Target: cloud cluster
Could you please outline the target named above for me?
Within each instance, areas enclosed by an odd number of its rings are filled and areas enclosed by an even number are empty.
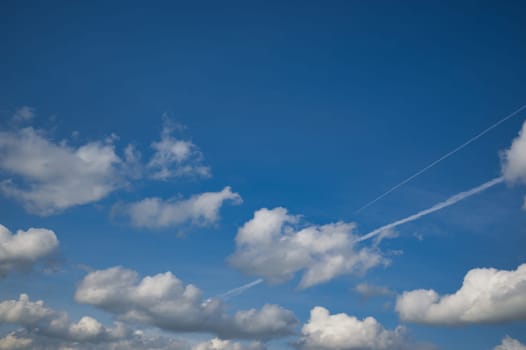
[[[111,328],[104,327],[94,318],[87,316],[82,317],[77,323],[70,322],[66,313],[57,311],[46,306],[43,301],[31,302],[27,294],[21,294],[18,300],[7,300],[0,302],[0,323],[20,325],[33,332],[45,336],[69,341],[82,342],[94,342],[113,341],[127,337],[129,331],[121,324],[117,323]],[[5,340],[6,343],[10,341],[17,343],[14,339],[9,340]]]
[[[373,267],[386,261],[375,248],[368,248],[356,249],[354,243],[357,237],[352,233],[355,227],[353,223],[338,222],[319,226],[313,225],[297,228],[300,218],[289,214],[285,208],[279,207],[270,210],[265,208],[256,211],[253,218],[244,224],[239,230],[236,237],[236,252],[229,258],[229,262],[235,267],[246,273],[262,277],[271,282],[281,282],[291,279],[298,271],[304,271],[299,287],[304,288],[326,282],[339,275],[364,272]]]
[[[175,128],[170,122],[166,120],[162,131],[160,140],[152,143],[151,146],[155,152],[146,167],[150,170],[150,177],[155,179],[164,180],[175,177],[194,175],[204,177],[210,177],[210,167],[203,165],[203,155],[197,146],[191,141],[178,139],[173,136],[173,132]]]
[[[503,338],[502,343],[494,348],[493,350],[526,350],[526,345],[508,336],[507,336]]]
[[[163,228],[180,225],[189,222],[196,224],[203,225],[215,223],[219,217],[219,210],[225,201],[229,201],[235,204],[240,204],[242,200],[239,194],[232,191],[230,187],[225,187],[222,191],[216,192],[207,192],[192,196],[188,199],[180,200],[168,201],[157,198],[147,198],[140,201],[128,204],[120,208],[131,220],[132,225],[137,227],[154,228]]]
[[[78,341],[43,335],[38,332],[22,329],[8,334],[0,339],[0,350],[28,349],[35,350],[134,350],[191,350],[190,344],[186,341],[155,334],[151,334],[138,330],[128,332],[126,338],[96,342],[86,341]]]
[[[54,232],[46,229],[38,228],[31,228],[26,231],[19,230],[14,235],[4,226],[0,224],[0,277],[5,275],[12,270],[29,267],[37,261],[50,255],[56,250],[59,244],[58,240]]]
[[[56,143],[46,138],[43,133],[29,127],[13,131],[0,131],[0,169],[9,175],[18,177],[19,181],[7,179],[0,182],[0,192],[21,202],[28,211],[41,215],[47,215],[52,214],[72,206],[84,204],[100,200],[114,190],[124,185],[122,170],[124,163],[117,155],[111,140],[89,142],[79,147],[73,147],[64,142]]]
[[[440,296],[435,290],[417,290],[405,292],[397,298],[396,309],[403,321],[435,325],[452,325],[501,322],[517,320],[526,320],[526,264],[522,264],[515,270],[499,270],[492,268],[479,268],[470,270],[466,275],[460,289],[456,293]]]
[[[317,306],[311,310],[309,321],[302,327],[302,334],[298,345],[300,349],[307,350],[390,350],[413,349],[426,349],[430,347],[428,345],[411,343],[407,338],[406,331],[403,327],[398,327],[392,331],[385,329],[377,320],[372,317],[367,317],[361,320],[343,313],[331,315],[327,309]]]
[[[204,300],[201,291],[191,284],[185,285],[170,272],[145,277],[139,280],[138,275],[135,271],[118,267],[89,273],[80,283],[75,294],[75,298],[78,302],[92,305],[118,316],[121,320],[149,325],[172,331],[213,333],[224,339],[237,338],[267,339],[292,334],[297,322],[292,312],[275,305],[267,304],[259,310],[252,309],[244,311],[238,311],[232,316],[225,311],[225,305],[217,299]]]
[[[147,163],[142,163],[140,153],[132,146],[128,144],[121,157],[116,153],[114,141],[118,138],[114,135],[105,139],[85,143],[78,146],[72,146],[66,140],[54,141],[43,131],[30,127],[9,129],[0,131],[0,171],[3,178],[0,182],[0,193],[16,200],[23,204],[27,211],[43,216],[57,213],[71,207],[99,201],[114,191],[128,185],[130,180],[144,177],[159,180],[185,176],[210,176],[210,169],[203,164],[203,157],[197,146],[193,142],[177,139],[172,136],[173,127],[166,121],[159,141],[152,143],[153,153]],[[13,115],[13,121],[30,121],[34,114],[34,108],[22,107]]]

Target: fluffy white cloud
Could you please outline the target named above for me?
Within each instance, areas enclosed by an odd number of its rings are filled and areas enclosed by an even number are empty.
[[[297,228],[300,218],[289,214],[285,208],[279,207],[271,210],[264,208],[255,212],[254,217],[243,225],[239,230],[236,237],[236,251],[229,259],[230,263],[235,267],[246,273],[260,276],[271,282],[281,282],[292,278],[296,272],[304,271],[300,284],[302,288],[326,282],[339,275],[364,272],[379,264],[387,262],[380,254],[376,248],[366,248],[356,249],[355,244],[357,237],[352,233],[355,227],[353,223],[338,222],[320,226],[312,225],[301,228]]]
[[[11,176],[17,176],[19,181],[11,179],[6,179],[0,182],[0,192],[21,202],[31,212],[41,215],[48,215],[62,210],[72,206],[84,204],[99,200],[114,190],[124,185],[123,172],[125,163],[116,154],[111,140],[90,142],[77,148],[69,146],[64,142],[56,143],[46,137],[43,133],[29,127],[18,130],[10,131],[0,131],[0,169]]]
[[[203,156],[200,150],[193,142],[186,140],[181,140],[172,136],[174,128],[169,121],[165,121],[160,140],[156,142],[153,142],[151,146],[155,152],[152,157],[147,166],[150,171],[150,176],[155,179],[165,180],[170,178],[183,176],[194,175],[205,177],[210,177],[210,167],[203,165]]]
[[[292,334],[297,322],[292,312],[275,305],[266,305],[260,310],[253,309],[244,311],[239,311],[233,315],[226,313],[225,308],[221,301],[214,299],[203,300],[201,291],[191,284],[185,285],[170,272],[145,277],[140,281],[135,271],[118,267],[114,267],[109,269],[91,272],[80,282],[74,298],[79,302],[93,305],[99,308],[117,315],[121,320],[151,325],[168,330],[186,332],[200,332],[213,333],[224,339],[229,338],[244,338],[265,339]]]
[[[381,286],[377,286],[365,283],[359,283],[354,289],[355,292],[359,294],[364,298],[369,298],[379,296],[385,296],[393,294],[393,291],[385,287]]]
[[[406,336],[406,330],[402,327],[398,327],[392,331],[387,330],[371,316],[361,320],[343,313],[331,315],[327,309],[318,306],[311,309],[310,320],[302,327],[302,335],[298,344],[301,349],[310,350],[373,350],[422,349],[430,347],[422,344],[417,345],[409,342]]]
[[[214,338],[214,339],[204,342],[198,344],[193,347],[192,346],[192,350],[265,350],[266,348],[264,344],[260,342],[253,342],[245,344],[237,342],[233,342],[228,340],[222,340],[218,338]]]
[[[501,156],[502,164],[501,163],[502,173],[506,181],[511,183],[516,182],[526,182],[526,122],[525,122],[517,138],[514,139],[510,148],[502,152]]]
[[[502,343],[494,348],[493,350],[526,350],[526,345],[508,336],[507,335],[504,339],[503,337]]]
[[[417,290],[405,292],[397,298],[396,308],[402,320],[412,322],[437,325],[456,325],[463,324],[501,322],[516,320],[526,320],[526,264],[522,264],[515,270],[499,270],[492,268],[479,268],[470,270],[465,277],[461,288],[456,293],[440,296],[435,290]]]
[[[20,325],[33,332],[45,336],[65,340],[79,342],[91,342],[112,341],[124,338],[128,336],[128,331],[121,323],[116,323],[113,328],[107,328],[103,326],[96,320],[88,316],[84,316],[76,323],[70,322],[66,313],[57,311],[46,306],[43,301],[32,302],[26,294],[21,294],[18,300],[7,300],[0,302],[0,323]]]
[[[48,256],[55,251],[59,244],[56,236],[53,231],[40,228],[31,228],[26,231],[19,230],[14,235],[4,226],[0,224],[0,277],[7,274],[10,270],[24,268],[30,266],[38,260]]]
[[[134,226],[152,228],[162,228],[180,225],[189,222],[202,225],[214,223],[219,219],[219,210],[225,201],[230,201],[236,205],[242,202],[241,196],[237,193],[233,192],[230,187],[225,187],[222,191],[216,192],[208,192],[192,196],[188,199],[171,201],[166,201],[159,198],[147,198],[137,202],[126,205],[119,210],[124,210],[125,214],[130,217],[131,221]]]

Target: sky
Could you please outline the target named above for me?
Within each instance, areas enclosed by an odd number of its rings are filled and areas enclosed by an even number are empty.
[[[2,1],[0,15],[0,349],[315,350],[526,350],[526,43],[525,4],[519,1],[322,1],[72,2]]]

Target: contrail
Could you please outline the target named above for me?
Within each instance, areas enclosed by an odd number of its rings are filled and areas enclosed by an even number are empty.
[[[360,242],[371,238],[379,234],[384,230],[393,228],[403,224],[409,222],[419,219],[419,218],[440,210],[481,192],[498,184],[503,182],[504,178],[500,176],[474,188],[467,191],[461,192],[435,205],[430,208],[426,209],[415,214],[405,218],[383,226],[368,233],[359,238],[354,242]]]
[[[409,177],[405,179],[396,185],[392,187],[377,197],[364,205],[355,211],[354,214],[361,212],[364,209],[370,206],[386,196],[397,189],[409,182],[423,173],[432,168],[439,163],[464,148],[478,139],[504,122],[520,113],[526,108],[526,104],[520,107],[516,110],[498,121],[479,133],[468,140],[451,151],[445,154],[425,167]]]
[[[245,291],[263,282],[263,279],[260,278],[256,280],[247,284],[241,286],[230,290],[224,293],[217,296],[216,298],[220,298],[224,299],[232,296],[236,296],[241,294]]]

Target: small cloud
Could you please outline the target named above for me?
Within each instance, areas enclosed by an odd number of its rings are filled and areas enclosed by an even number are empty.
[[[195,195],[187,199],[177,200],[165,200],[158,198],[146,198],[140,201],[128,204],[119,204],[112,209],[113,215],[123,214],[131,220],[131,224],[136,227],[149,228],[163,228],[179,226],[189,222],[198,225],[209,225],[215,223],[219,220],[219,211],[225,201],[229,201],[234,204],[238,204],[242,203],[242,198],[238,193],[232,192],[231,188],[227,186],[223,190],[216,192],[207,192]]]
[[[394,292],[386,287],[373,285],[365,283],[359,283],[353,290],[363,298],[368,299],[373,297],[386,296],[394,294]]]
[[[22,106],[16,110],[12,117],[13,122],[19,123],[28,122],[32,120],[34,118],[35,114],[35,108],[26,106]]]

